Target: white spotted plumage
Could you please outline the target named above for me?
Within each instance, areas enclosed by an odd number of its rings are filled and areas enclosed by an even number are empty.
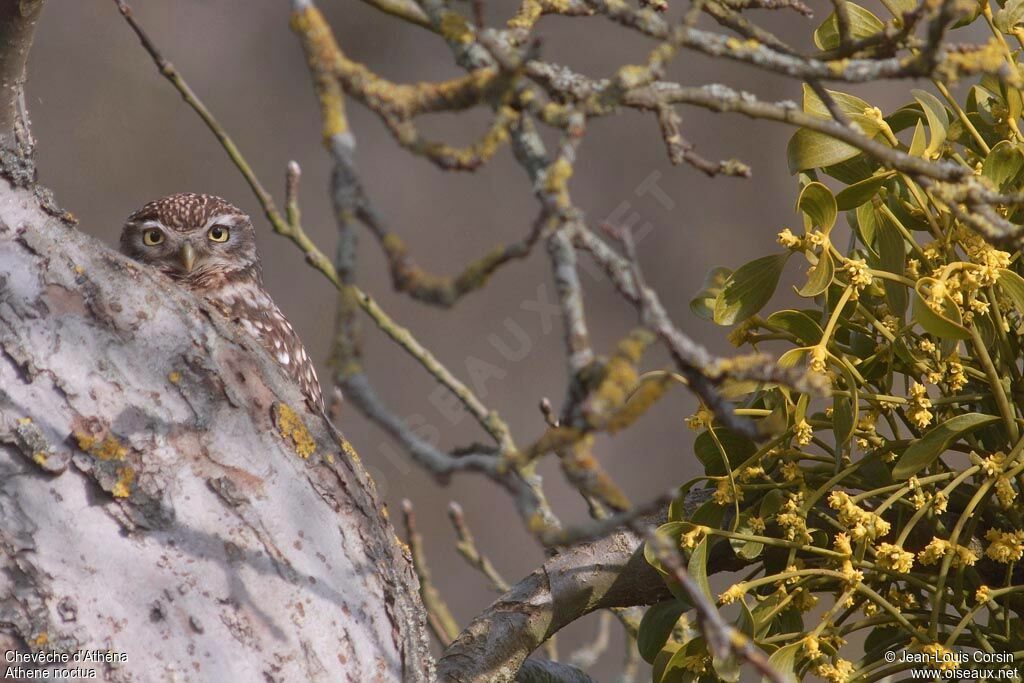
[[[323,409],[322,394],[313,364],[295,331],[262,286],[261,264],[255,244],[253,225],[246,214],[223,199],[210,195],[183,193],[170,196],[147,204],[128,218],[121,237],[121,251],[143,263],[154,266],[187,288],[202,296],[259,342],[299,385],[312,406]],[[144,233],[156,230],[162,235],[158,243],[143,239]],[[216,240],[210,236],[215,228],[226,239]]]

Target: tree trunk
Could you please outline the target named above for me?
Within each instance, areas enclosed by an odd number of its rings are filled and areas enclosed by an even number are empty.
[[[322,416],[308,412],[298,390],[253,339],[159,274],[137,266],[75,229],[31,177],[19,83],[39,3],[0,0],[0,72],[4,79],[0,166],[0,564],[0,651],[67,654],[66,666],[96,670],[101,681],[425,681],[433,677],[415,576],[355,452]],[[38,664],[12,662],[8,653],[0,669],[15,681]]]

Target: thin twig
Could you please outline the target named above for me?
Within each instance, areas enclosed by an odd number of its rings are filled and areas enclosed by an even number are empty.
[[[587,543],[604,537],[624,527],[631,527],[635,520],[645,517],[661,509],[677,495],[678,491],[674,489],[645,503],[618,514],[543,534],[542,541],[549,546],[567,546],[579,543]]]
[[[507,592],[510,586],[504,579],[486,556],[479,551],[474,538],[465,520],[462,507],[454,501],[449,504],[448,510],[449,518],[459,540],[456,547],[460,555],[473,567],[482,573],[490,582],[493,589],[499,593]]]
[[[423,548],[423,540],[416,527],[416,520],[412,502],[405,498],[402,502],[403,519],[406,532],[406,541],[409,547],[414,568],[419,580],[420,595],[426,611],[428,624],[441,646],[446,648],[458,635],[460,630],[446,603],[437,589],[433,584]]]

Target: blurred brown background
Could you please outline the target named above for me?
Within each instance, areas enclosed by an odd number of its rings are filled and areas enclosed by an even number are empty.
[[[30,67],[29,93],[42,180],[81,221],[80,228],[113,245],[125,215],[149,199],[182,190],[220,194],[254,215],[265,265],[266,284],[319,363],[323,384],[330,385],[325,360],[333,321],[334,292],[288,242],[272,235],[246,185],[206,128],[157,72],[110,0],[51,1],[45,10]],[[782,226],[794,223],[795,182],[786,169],[785,148],[790,129],[684,109],[685,133],[709,159],[737,157],[753,166],[753,179],[709,179],[689,168],[669,166],[654,117],[627,112],[591,123],[570,188],[590,220],[626,220],[634,212],[652,228],[639,247],[647,275],[682,328],[720,353],[729,353],[724,331],[689,314],[688,303],[711,265],[735,266],[774,249],[774,236]],[[298,44],[289,29],[287,0],[135,0],[137,17],[235,139],[269,189],[280,199],[285,163],[297,159],[304,169],[301,197],[306,229],[328,254],[333,252],[335,231],[326,190],[330,163],[319,142],[318,113]],[[527,443],[544,429],[537,403],[544,395],[560,405],[566,383],[560,328],[521,306],[543,287],[548,301],[555,301],[545,250],[540,246],[527,261],[501,270],[489,285],[446,313],[393,294],[377,246],[368,236],[361,241],[360,281],[389,312],[467,381],[467,365],[487,368],[488,379],[476,390],[510,423],[520,443]],[[375,116],[354,104],[350,108],[363,182],[394,230],[406,239],[420,265],[448,274],[498,242],[525,235],[537,210],[528,181],[507,148],[478,174],[446,174],[399,149]],[[445,511],[449,499],[462,503],[481,547],[511,582],[538,566],[544,556],[523,530],[505,493],[481,478],[463,475],[441,489],[382,435],[350,408],[340,424],[372,471],[393,512],[404,496],[414,501],[437,586],[463,624],[493,600],[485,581],[457,557]],[[635,502],[643,501],[696,474],[685,418],[695,401],[679,389],[628,433],[599,441],[597,454]],[[320,0],[344,51],[392,80],[408,81],[458,76],[447,46],[437,37],[374,11],[356,0]],[[428,399],[435,387],[422,370],[375,330],[367,329],[369,374],[397,412],[423,425],[423,433],[447,448],[484,438],[469,418],[454,423]],[[650,44],[601,19],[545,18],[539,25],[543,56],[595,76],[609,75],[619,64],[643,61]],[[722,82],[769,99],[800,99],[800,84],[684,52],[668,74],[684,84]],[[637,319],[604,282],[583,275],[594,349],[606,353]],[[423,122],[427,133],[455,142],[469,142],[486,126],[486,111],[468,117],[438,116]],[[583,501],[564,485],[556,464],[548,460],[542,470],[550,497],[565,521],[586,517]],[[810,30],[827,14],[825,2],[811,2],[819,15],[811,22],[793,13],[760,17],[797,45],[809,47]],[[623,654],[617,626],[612,646],[593,673],[601,680],[613,680]],[[562,654],[592,636],[597,621],[591,617],[561,637]],[[522,358],[504,358],[492,338],[520,351],[514,329],[526,330],[530,343]],[[486,2],[486,18],[493,25],[512,15],[512,2]],[[637,190],[654,179],[671,201]],[[794,259],[782,286],[787,290],[800,274]],[[650,359],[650,368],[666,360],[660,352]]]

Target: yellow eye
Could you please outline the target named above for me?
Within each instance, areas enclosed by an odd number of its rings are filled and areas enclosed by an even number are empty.
[[[229,237],[229,228],[215,224],[208,232],[208,237],[210,241],[223,243],[227,241]]]
[[[151,228],[145,230],[143,233],[143,241],[146,246],[155,246],[161,244],[165,238],[163,232],[158,229]]]

